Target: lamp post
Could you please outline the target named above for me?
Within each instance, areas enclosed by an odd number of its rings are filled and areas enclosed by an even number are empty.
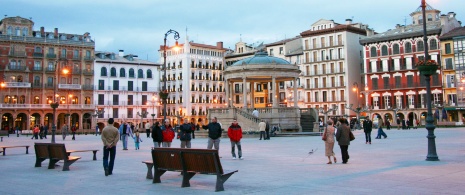
[[[167,86],[166,88],[167,83],[166,68],[167,70],[166,63],[166,48],[167,36],[170,34],[174,34],[174,38],[176,41],[175,47],[176,46],[177,48],[178,44],[178,41],[177,41],[180,37],[178,32],[174,30],[170,29],[167,33],[166,32],[164,38],[163,57],[163,73],[164,71],[163,78],[163,87],[162,92],[163,94],[166,93],[165,95],[161,96],[161,98],[163,101],[163,110],[164,122],[166,119],[167,114],[166,109],[167,104],[166,100],[168,95]]]
[[[358,106],[359,108],[360,106],[360,104],[358,94],[359,89],[358,88],[358,84],[359,83],[355,82],[353,84],[353,91],[355,92],[357,100]]]
[[[348,105],[346,104],[345,103],[345,107],[350,110],[356,113],[357,121],[355,125],[354,127],[354,129],[356,125],[356,128],[359,130],[361,130],[359,118],[360,118],[360,113],[364,112],[366,111],[359,106],[355,108],[352,108],[353,104]]]
[[[56,108],[60,107],[59,106],[59,102],[57,99],[57,93],[58,81],[59,69],[58,71],[59,66],[58,65],[58,61],[56,61],[55,64],[55,79],[56,85],[55,83],[54,89],[53,100],[50,100],[50,106],[51,106],[53,110],[52,123],[52,136],[51,143],[55,143],[56,126]]]
[[[157,100],[156,96],[152,96],[152,100],[150,101],[152,104],[152,109],[153,107],[152,111],[152,115],[151,113],[152,119],[152,124],[154,124],[154,118],[156,115],[154,109],[155,108],[155,104],[156,104],[158,100]]]
[[[428,131],[427,140],[428,138],[428,153],[426,159],[428,161],[439,161],[436,151],[435,139],[436,137],[434,134],[434,128],[435,130],[433,115],[432,116],[431,95],[430,79],[431,73],[426,73],[428,74],[422,74],[425,76],[426,86],[427,95],[426,96],[427,114],[426,121],[426,128]],[[424,58],[425,63],[429,60],[428,51],[428,43],[426,27],[426,21],[427,23],[425,11],[426,9],[426,2],[425,0],[421,0],[422,13],[423,23],[423,37],[425,57]]]
[[[337,111],[338,107],[337,105],[333,105],[333,108],[326,110],[328,111],[324,111],[324,110],[321,106],[319,109],[320,113],[324,114],[324,123],[325,125],[327,121],[327,117],[328,113],[335,111]]]
[[[365,98],[365,106],[369,107],[372,105],[369,105],[368,97],[371,92],[366,84],[363,92],[362,90],[360,93],[364,94]]]
[[[146,118],[149,113],[147,111],[144,110],[140,113],[141,112],[137,112],[137,114],[140,118],[141,117],[139,125],[140,125],[140,128],[143,128],[143,126],[141,126],[141,124],[143,120],[143,118]]]

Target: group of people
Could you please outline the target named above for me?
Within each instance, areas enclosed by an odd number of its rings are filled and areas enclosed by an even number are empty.
[[[351,139],[350,138],[351,131],[348,120],[344,118],[340,118],[337,123],[337,128],[333,121],[334,120],[329,119],[323,133],[325,144],[325,155],[328,159],[328,165],[333,163],[331,158],[332,156],[335,164],[337,160],[333,149],[336,141],[337,141],[341,151],[342,163],[345,164],[347,163],[350,157],[348,152],[348,148],[350,144]]]
[[[45,126],[41,124],[42,125],[35,125],[32,130],[33,134],[34,135],[30,138],[33,139],[39,139],[40,136],[40,139],[47,139],[48,127],[49,126]],[[19,127],[17,127],[18,130],[16,131],[19,131]],[[20,133],[18,132],[17,132],[18,134]]]

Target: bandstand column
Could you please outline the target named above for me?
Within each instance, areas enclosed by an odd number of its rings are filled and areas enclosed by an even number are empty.
[[[247,109],[247,90],[246,83],[246,79],[247,78],[243,77],[243,85],[242,89],[243,93],[243,108],[244,110]]]
[[[255,85],[254,87],[255,82],[251,81],[253,82],[250,82],[250,93],[251,107],[250,107],[251,109],[255,108],[254,105],[254,95]]]
[[[231,107],[230,100],[230,93],[231,95],[230,90],[229,84],[230,84],[228,79],[225,79],[225,89],[226,93],[225,91],[226,98],[225,96],[227,103],[227,107]]]
[[[272,96],[273,102],[273,106],[271,107],[276,108],[278,107],[278,102],[277,97],[278,97],[277,93],[276,82],[276,77],[274,76],[272,76],[272,85],[271,83],[272,88],[272,92],[273,98]]]
[[[294,107],[296,108],[298,107],[298,103],[297,96],[298,98],[297,93],[297,78],[295,78],[294,81]]]

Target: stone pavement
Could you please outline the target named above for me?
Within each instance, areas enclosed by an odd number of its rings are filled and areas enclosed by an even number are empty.
[[[324,155],[324,144],[320,137],[314,136],[290,137],[277,137],[264,141],[257,138],[244,138],[242,142],[244,160],[232,160],[230,152],[230,144],[228,139],[223,138],[220,145],[221,161],[224,169],[240,171],[230,177],[224,186],[226,190],[220,194],[428,194],[464,194],[465,188],[465,128],[440,128],[435,130],[437,150],[440,161],[434,162],[425,161],[427,153],[427,133],[426,129],[410,130],[387,130],[388,139],[373,139],[372,145],[366,145],[362,131],[355,131],[356,138],[349,147],[350,161],[346,164],[341,164],[340,149],[336,144],[335,151],[338,160],[336,164],[326,165],[327,159]],[[178,173],[172,172],[164,173],[161,184],[152,184],[151,180],[146,179],[146,166],[141,161],[151,159],[150,148],[153,143],[142,134],[143,142],[140,150],[135,150],[131,139],[128,151],[122,151],[122,142],[118,143],[118,147],[113,175],[105,177],[102,164],[101,138],[93,135],[79,135],[74,142],[69,135],[65,141],[61,141],[61,136],[57,136],[57,142],[66,144],[67,149],[100,149],[96,161],[92,161],[92,152],[72,154],[83,158],[73,164],[68,172],[61,171],[61,167],[51,170],[47,169],[48,160],[44,161],[42,167],[34,168],[35,158],[33,142],[49,142],[51,136],[46,140],[33,140],[24,136],[18,138],[14,136],[6,137],[0,145],[8,145],[31,144],[30,153],[25,155],[25,148],[12,148],[6,150],[6,156],[0,156],[0,194],[171,194],[214,194],[216,177],[208,175],[196,175],[191,180],[191,187],[181,188],[182,177]],[[198,138],[192,141],[192,148],[206,148],[207,138]],[[179,147],[181,141],[175,140],[172,146]],[[314,154],[308,154],[313,148]],[[374,131],[372,137],[376,136]]]

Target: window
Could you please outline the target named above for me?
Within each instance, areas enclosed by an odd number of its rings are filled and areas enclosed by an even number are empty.
[[[408,95],[408,103],[407,101],[408,105],[409,108],[414,106],[414,96],[412,95]]]
[[[412,46],[410,42],[406,42],[405,45],[405,53],[411,53],[412,51]]]
[[[90,59],[91,53],[91,51],[87,50],[86,51],[86,58],[89,59]]]
[[[445,46],[445,50],[446,54],[451,54],[451,44],[450,43],[446,43]]]
[[[107,76],[107,71],[106,67],[102,67],[101,70],[101,76]]]
[[[99,80],[98,90],[104,90],[104,80]]]
[[[42,53],[42,48],[40,47],[35,47],[34,52],[35,53]]]
[[[88,97],[85,97],[85,99],[84,104],[88,105],[91,104],[91,100],[90,97],[86,96]]]
[[[393,77],[395,78],[395,84],[396,88],[401,88],[402,87],[401,84],[401,78],[402,77],[398,76]]]
[[[24,27],[22,32],[22,36],[28,36],[28,28]]]
[[[67,50],[66,49],[62,49],[61,54],[61,58],[66,58],[67,54]]]
[[[129,78],[134,78],[135,76],[134,70],[135,69],[131,68],[129,70]]]
[[[133,91],[133,81],[128,81],[128,91]]]
[[[13,31],[11,26],[8,26],[7,31],[7,35],[12,35],[12,31]]]
[[[400,54],[400,49],[398,44],[394,44],[393,47],[393,54]]]
[[[418,52],[423,51],[424,51],[425,48],[424,47],[423,40],[422,42],[421,40],[417,42],[417,50]]]
[[[133,105],[133,95],[128,95],[127,101],[128,99],[128,105]]]
[[[112,67],[110,73],[111,78],[112,77],[116,77],[116,68]]]
[[[42,70],[41,65],[41,61],[35,61],[34,64],[34,69],[32,69],[38,71]]]
[[[39,96],[35,96],[33,100],[33,104],[39,104],[40,103],[40,99]]]
[[[118,115],[119,115],[118,110],[118,108],[113,108],[113,118],[119,118]]]
[[[127,108],[127,118],[133,118],[133,108]]]
[[[113,97],[113,101],[112,105],[119,105],[119,95],[118,94],[114,94]]]
[[[376,47],[371,47],[370,50],[370,57],[377,57],[377,54]]]
[[[53,87],[54,86],[53,82],[54,84],[53,77],[48,77],[47,80],[47,86],[49,87]]]
[[[140,69],[138,71],[138,78],[144,78],[143,75],[143,71],[144,70]]]
[[[407,87],[413,87],[413,83],[414,83],[413,79],[413,75],[409,75],[405,76],[407,77]]]
[[[143,81],[142,84],[142,91],[147,91],[147,81]]]
[[[402,109],[403,108],[402,105],[402,96],[395,96],[396,98],[396,108]]]
[[[114,80],[113,83],[113,90],[119,90],[119,80]]]
[[[124,68],[120,68],[120,77],[125,77],[125,69]]]
[[[388,108],[390,107],[390,102],[391,102],[390,98],[392,97],[388,96],[384,96],[384,99],[385,107]]]
[[[152,78],[152,72],[149,68],[147,71],[147,78]]]
[[[279,47],[279,54],[284,54],[283,49],[283,47]]]
[[[381,49],[381,55],[383,56],[387,56],[388,54],[388,47],[385,45],[383,45]]]
[[[147,105],[147,95],[142,95],[142,105]]]
[[[34,79],[34,86],[40,86],[40,77],[39,76],[35,76]]]
[[[373,90],[377,90],[379,88],[378,85],[378,78],[372,78],[372,80]]]
[[[104,94],[98,94],[98,105],[104,105]]]
[[[428,13],[427,18],[428,23],[429,21],[433,21],[433,18],[431,14],[429,14]]]
[[[269,56],[273,56],[273,49],[270,49],[269,52]]]
[[[74,50],[73,54],[73,58],[76,59],[80,58],[79,57],[79,50]]]
[[[389,79],[389,77],[383,77],[384,90],[385,89],[390,89],[389,84],[390,84]]]
[[[431,39],[430,42],[430,48],[428,49],[433,50],[437,50],[438,48],[437,40],[435,39]]]

